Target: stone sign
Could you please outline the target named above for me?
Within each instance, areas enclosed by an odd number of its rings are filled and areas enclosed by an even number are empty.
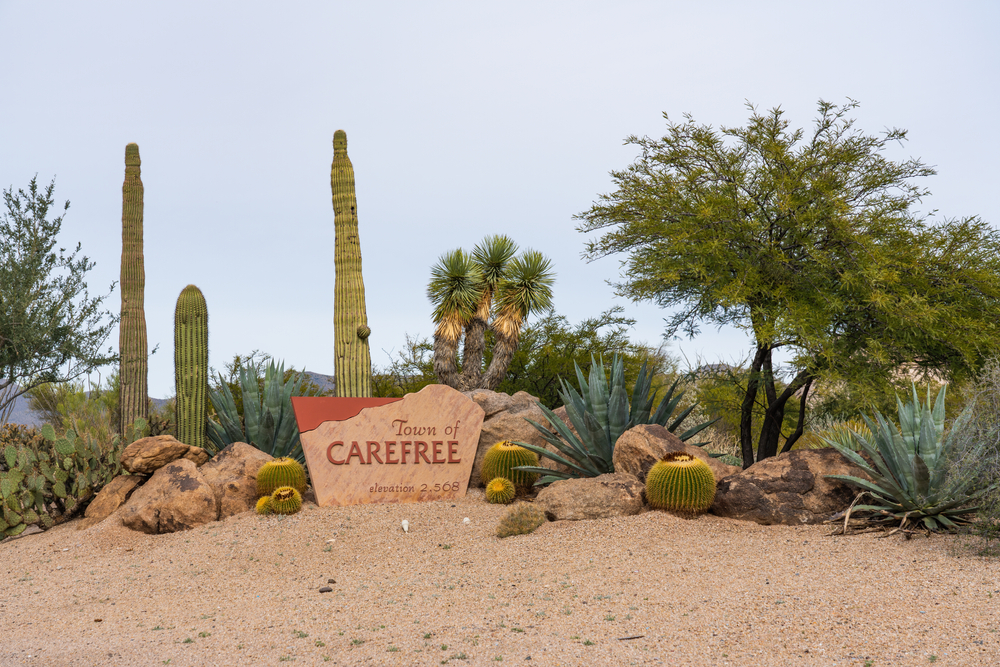
[[[447,385],[429,385],[420,391],[401,398],[361,398],[293,397],[292,402],[299,428],[302,446],[317,502],[320,506],[427,501],[460,497],[465,495],[476,454],[484,412],[474,401]]]

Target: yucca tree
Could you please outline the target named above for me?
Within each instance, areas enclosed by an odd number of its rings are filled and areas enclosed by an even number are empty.
[[[464,391],[478,387],[482,379],[482,367],[485,348],[486,332],[492,312],[494,297],[505,275],[508,265],[517,251],[517,246],[509,237],[502,235],[487,236],[473,251],[472,258],[482,273],[482,292],[474,314],[465,327],[465,337],[463,353],[462,375],[459,383]]]
[[[433,318],[437,326],[434,335],[434,371],[440,383],[457,388],[460,380],[457,363],[458,346],[464,329],[475,315],[484,287],[482,272],[470,256],[460,249],[445,253],[431,269],[431,281],[428,287],[428,296],[434,306]]]
[[[552,307],[552,286],[554,279],[550,261],[537,251],[528,250],[511,261],[505,275],[499,284],[496,294],[496,314],[492,323],[496,339],[491,362],[481,384],[486,389],[494,390],[502,382],[519,343],[521,329],[525,320],[529,314],[547,310]]]
[[[469,254],[460,249],[444,254],[432,268],[428,296],[435,307],[433,317],[437,327],[435,334],[434,369],[439,382],[464,391],[479,388],[495,389],[504,378],[518,345],[521,329],[528,315],[551,308],[553,275],[550,261],[537,251],[528,250],[516,257],[517,246],[508,237],[496,235],[488,237]],[[484,375],[482,370],[487,328],[492,328],[495,340],[491,364]],[[458,370],[458,345],[464,333],[465,341],[461,376]]]

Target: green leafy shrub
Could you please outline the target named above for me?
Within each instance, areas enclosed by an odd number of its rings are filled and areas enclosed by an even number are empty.
[[[950,469],[955,436],[966,429],[971,415],[967,409],[955,422],[947,437],[943,437],[946,387],[941,387],[932,409],[929,386],[926,403],[922,403],[913,384],[911,402],[904,403],[897,398],[898,428],[876,410],[874,420],[863,417],[871,433],[871,438],[853,433],[861,451],[871,459],[871,464],[851,448],[831,439],[826,442],[868,474],[873,482],[846,475],[831,475],[827,477],[845,481],[867,492],[876,504],[854,506],[854,510],[867,516],[874,523],[899,523],[900,528],[922,525],[931,530],[952,529],[967,523],[978,508],[971,504],[991,488],[972,489],[974,477],[970,475],[957,475]]]
[[[531,533],[547,521],[543,511],[532,504],[520,502],[511,507],[500,521],[497,531],[498,538]]]
[[[674,433],[696,406],[690,406],[674,416],[684,392],[674,395],[677,385],[676,380],[653,411],[655,392],[651,392],[652,374],[647,372],[646,363],[641,367],[633,390],[630,405],[627,393],[622,359],[616,354],[611,365],[611,381],[609,385],[602,362],[593,359],[588,382],[577,364],[575,368],[580,388],[579,392],[562,379],[560,395],[567,409],[567,416],[575,429],[575,433],[557,416],[545,406],[539,406],[549,423],[549,428],[527,419],[559,453],[549,451],[543,447],[521,442],[514,443],[566,466],[570,471],[558,471],[542,467],[522,466],[517,469],[542,475],[534,485],[544,485],[560,479],[596,476],[614,471],[612,458],[615,444],[622,433],[635,426],[643,424],[659,424]],[[714,422],[704,422],[678,435],[685,442]]]
[[[120,460],[125,438],[114,437],[109,447],[104,447],[94,439],[78,435],[69,429],[63,437],[57,437],[53,427],[47,423],[40,431],[10,424],[0,427],[0,446],[2,453],[0,460],[0,534],[7,536],[21,534],[28,525],[35,524],[48,528],[68,520],[78,513],[92,496],[121,472]],[[144,420],[138,419],[133,428],[141,431],[147,428]]]

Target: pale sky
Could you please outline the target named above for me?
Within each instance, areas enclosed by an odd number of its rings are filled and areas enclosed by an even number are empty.
[[[384,367],[409,335],[433,334],[426,289],[430,267],[447,249],[471,248],[487,234],[501,233],[552,258],[556,275],[554,307],[575,323],[620,303],[637,322],[632,339],[659,344],[665,312],[616,297],[606,282],[620,279],[615,257],[587,263],[580,258],[585,240],[572,217],[613,187],[608,172],[628,166],[638,152],[622,143],[627,135],[664,135],[662,112],[716,126],[745,124],[747,100],[764,110],[781,105],[793,127],[810,127],[820,98],[839,104],[856,98],[858,127],[872,134],[890,126],[909,129],[909,141],[895,157],[919,157],[939,172],[922,183],[934,193],[921,207],[942,217],[979,216],[1000,224],[995,156],[1000,155],[1000,40],[1000,4],[993,2],[502,2],[19,2],[0,0],[0,187],[24,188],[35,173],[43,185],[55,176],[57,201],[71,200],[61,238],[98,262],[87,282],[98,293],[120,276],[122,188],[125,144],[139,143],[145,192],[145,311],[150,347],[161,346],[149,364],[149,392],[154,398],[173,395],[173,316],[177,295],[191,282],[203,290],[209,309],[210,363],[219,369],[236,354],[259,349],[298,368],[333,374],[334,225],[329,177],[334,130],[345,129],[357,180],[358,209],[373,363]],[[710,328],[700,338],[671,342],[672,352],[693,362],[739,362],[750,347],[742,333]],[[117,313],[121,297],[116,289],[106,306]]]

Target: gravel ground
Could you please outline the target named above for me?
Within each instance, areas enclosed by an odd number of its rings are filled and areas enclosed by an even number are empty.
[[[0,598],[0,665],[84,666],[113,665],[455,665],[850,665],[876,667],[929,664],[983,666],[1000,665],[1000,562],[960,554],[947,537],[878,539],[874,534],[827,538],[828,527],[761,526],[709,516],[688,520],[660,512],[593,521],[548,523],[530,535],[498,539],[493,535],[504,508],[486,504],[479,489],[463,499],[416,504],[320,508],[310,505],[292,517],[259,517],[250,513],[181,533],[153,537],[123,528],[115,516],[85,532],[76,530],[77,521],[0,545],[0,568],[6,575]]]

